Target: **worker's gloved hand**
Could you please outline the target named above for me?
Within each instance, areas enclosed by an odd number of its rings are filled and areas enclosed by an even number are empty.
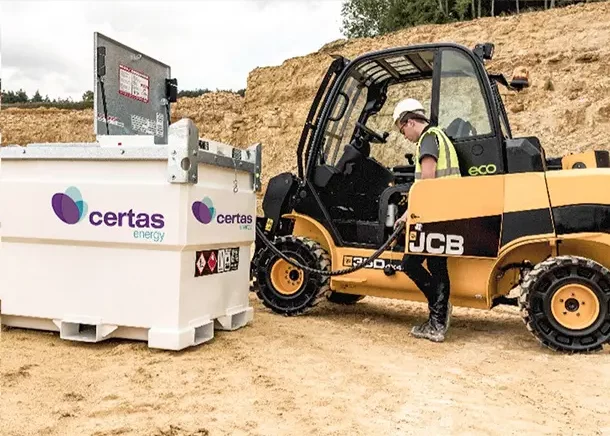
[[[399,219],[395,221],[393,228],[396,229],[400,222],[404,222],[406,226],[406,213],[399,218]]]

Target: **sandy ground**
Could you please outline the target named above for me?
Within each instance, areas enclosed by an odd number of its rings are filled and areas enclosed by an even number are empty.
[[[367,298],[354,307],[342,307],[326,304],[307,317],[287,318],[270,313],[251,296],[256,315],[252,324],[235,332],[217,332],[214,340],[197,348],[179,352],[151,350],[142,342],[116,340],[95,344],[61,341],[56,333],[4,328],[1,337],[1,361],[0,434],[8,436],[27,435],[278,435],[539,434],[610,434],[610,350],[593,355],[562,356],[541,348],[526,329],[514,308],[496,308],[491,312],[455,308],[451,333],[444,344],[416,340],[407,334],[411,324],[422,321],[426,314],[423,304]]]

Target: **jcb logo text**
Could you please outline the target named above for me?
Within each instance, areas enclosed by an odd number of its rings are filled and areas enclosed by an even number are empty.
[[[445,254],[454,255],[462,255],[464,252],[464,238],[459,235],[446,235],[438,233],[430,233],[420,232],[418,235],[417,232],[411,232],[410,236],[409,251],[415,253]]]
[[[496,173],[497,169],[496,165],[494,164],[486,164],[488,165],[474,166],[469,168],[468,171],[469,175],[473,176],[486,175],[490,175]]]

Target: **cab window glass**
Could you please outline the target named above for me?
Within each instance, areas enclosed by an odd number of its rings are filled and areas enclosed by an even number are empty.
[[[322,148],[319,158],[321,164],[334,165],[342,155],[343,149],[349,142],[353,135],[357,121],[366,103],[367,97],[367,88],[350,76],[346,81],[341,91],[334,103],[331,113],[324,132]]]
[[[385,132],[389,133],[386,144],[371,144],[371,152],[370,156],[378,161],[387,167],[399,166],[409,164],[404,154],[409,153],[415,154],[415,144],[407,140],[398,130],[393,122],[393,111],[399,101],[405,98],[414,98],[421,102],[429,118],[430,114],[432,82],[430,78],[420,80],[396,84],[388,87],[387,94],[387,100],[380,111],[368,119],[366,125],[375,131],[380,133]]]
[[[439,109],[439,126],[452,132],[452,136],[456,139],[466,138],[472,136],[488,135],[492,133],[491,122],[482,87],[471,59],[457,50],[448,49],[442,51],[441,60],[441,71]],[[474,129],[468,129],[464,122],[469,122]]]

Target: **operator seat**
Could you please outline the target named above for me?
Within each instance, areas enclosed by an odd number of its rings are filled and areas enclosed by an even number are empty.
[[[449,124],[445,130],[444,128],[446,134],[452,139],[465,138],[463,137],[474,136],[477,134],[476,130],[472,124],[468,121],[463,120],[462,118],[458,117]]]
[[[457,116],[444,130],[447,136],[452,140],[457,154],[458,162],[462,176],[468,175],[467,171],[464,169],[468,167],[472,157],[472,142],[467,140],[469,137],[473,137],[477,135],[477,132],[472,123]],[[460,142],[465,140],[467,142]]]
[[[320,189],[320,194],[333,218],[357,221],[376,221],[378,210],[377,202],[381,194],[393,180],[393,174],[386,168],[370,156],[370,147],[368,143],[361,148],[356,147],[351,143],[344,147],[344,151],[334,167],[329,165],[319,166],[314,176],[314,182]]]
[[[349,163],[353,164],[357,161],[366,157],[363,153],[351,144],[349,144],[344,147],[344,151],[340,158],[336,164],[335,167],[339,174],[346,174],[349,170],[347,166]]]
[[[344,147],[344,150],[340,158],[335,165],[324,164],[315,168],[314,173],[314,184],[320,188],[326,188],[330,181],[334,178],[348,175],[355,164],[367,158],[370,153],[370,147],[368,146],[363,149],[358,149],[351,143]]]

